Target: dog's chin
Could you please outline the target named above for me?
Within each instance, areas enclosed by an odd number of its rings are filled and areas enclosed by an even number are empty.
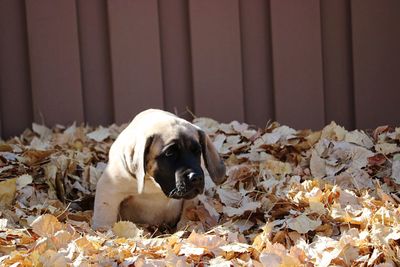
[[[172,190],[168,196],[169,198],[180,199],[185,199],[187,200],[195,198],[197,195],[201,194],[204,189],[203,190],[196,188],[193,189],[185,192],[177,190],[176,189]]]

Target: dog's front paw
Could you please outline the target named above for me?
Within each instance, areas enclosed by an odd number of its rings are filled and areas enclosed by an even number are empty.
[[[92,225],[92,229],[96,231],[103,232],[105,232],[111,229],[111,226],[101,225],[95,224],[93,223]]]
[[[115,222],[107,222],[103,220],[99,220],[95,218],[92,219],[91,227],[93,230],[100,231],[102,232],[107,231],[111,229]]]

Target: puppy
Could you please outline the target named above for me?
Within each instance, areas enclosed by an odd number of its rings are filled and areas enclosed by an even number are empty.
[[[201,165],[201,155],[212,179],[217,185],[225,181],[225,166],[208,136],[198,127],[185,120],[165,111],[153,109],[149,109],[138,114],[128,126],[121,133],[110,148],[108,165],[97,184],[92,225],[94,229],[111,227],[118,219],[141,223],[156,225],[165,224],[175,224],[179,219],[185,199],[191,199],[204,191],[204,175]]]

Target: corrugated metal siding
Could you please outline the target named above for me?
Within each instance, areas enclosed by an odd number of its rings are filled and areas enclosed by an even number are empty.
[[[127,122],[138,112],[149,107],[163,108],[187,117],[187,108],[199,116],[209,116],[221,121],[241,120],[263,127],[269,120],[277,120],[296,128],[319,128],[333,119],[348,128],[369,128],[384,124],[400,124],[400,113],[397,102],[400,98],[400,2],[396,0],[309,0],[305,1],[287,0],[168,0],[77,0],[1,0],[0,5],[0,133],[4,138],[19,133],[34,121],[53,125],[57,123],[86,122],[93,125]]]

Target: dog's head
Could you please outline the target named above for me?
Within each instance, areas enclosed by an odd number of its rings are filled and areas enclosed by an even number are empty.
[[[201,166],[202,157],[206,167],[213,181],[217,184],[221,184],[225,179],[225,167],[210,139],[200,128],[182,119],[178,118],[171,114],[163,112],[162,113],[156,112],[157,116],[144,116],[147,121],[140,120],[141,123],[136,122],[135,136],[130,137],[135,139],[134,145],[129,148],[128,153],[128,157],[125,157],[125,165],[132,174],[136,177],[138,185],[138,192],[142,193],[145,183],[145,179],[149,179],[156,183],[161,189],[165,195],[171,198],[176,198],[191,199],[204,191],[204,173]]]

